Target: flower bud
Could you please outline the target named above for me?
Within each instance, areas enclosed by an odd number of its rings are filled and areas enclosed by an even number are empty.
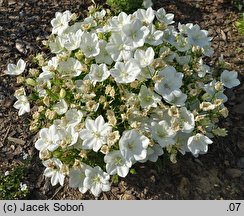
[[[62,88],[59,93],[60,100],[61,99],[62,99],[66,96],[66,92],[65,89]]]
[[[106,155],[107,154],[109,153],[109,147],[107,145],[103,145],[101,148],[100,152]]]
[[[27,78],[26,81],[26,83],[27,85],[35,87],[36,86],[36,82],[31,78]]]
[[[45,96],[42,101],[43,101],[43,102],[48,108],[50,105],[50,100],[48,96]]]
[[[51,153],[46,149],[42,150],[39,152],[39,158],[42,160],[47,160],[51,158]]]
[[[220,114],[225,118],[228,116],[229,112],[227,108],[225,107],[220,110],[219,111]]]
[[[21,76],[17,76],[17,81],[16,79],[17,84],[22,84],[25,80],[25,78]]]

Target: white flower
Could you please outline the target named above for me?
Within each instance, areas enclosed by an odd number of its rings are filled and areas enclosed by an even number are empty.
[[[179,119],[181,124],[181,131],[185,133],[189,133],[193,131],[195,126],[194,115],[184,107],[181,107],[179,111],[180,111],[180,115]]]
[[[162,147],[164,147],[168,145],[173,145],[175,142],[173,138],[175,137],[175,132],[169,126],[167,122],[163,120],[159,122],[152,122],[151,125],[150,129],[152,134],[152,138]]]
[[[208,150],[208,144],[212,144],[213,142],[208,137],[203,135],[204,134],[197,133],[196,135],[189,137],[188,142],[187,140],[187,145],[189,149],[194,156],[198,156],[198,154],[203,154],[207,152]]]
[[[188,37],[189,41],[189,43],[196,46],[203,47],[209,44],[209,40],[210,42],[211,38],[207,37],[208,33],[206,30],[201,30],[199,25],[197,23],[196,25],[190,26],[187,30]]]
[[[150,46],[146,51],[139,49],[136,50],[134,54],[134,58],[138,61],[141,68],[144,68],[148,66],[153,62],[155,53],[154,52],[154,51]]]
[[[62,52],[63,48],[61,40],[61,38],[57,36],[55,39],[49,42],[49,46],[52,54],[53,53],[58,54]]]
[[[142,160],[138,162],[144,163],[148,160],[154,162],[156,162],[157,161],[159,156],[163,155],[164,152],[162,147],[160,145],[156,144],[155,143],[152,147],[150,146],[148,147],[147,152],[147,157],[143,160]]]
[[[88,75],[90,80],[95,83],[97,82],[101,82],[107,79],[110,75],[110,73],[106,65],[107,64],[102,64],[98,65],[96,64],[92,64],[90,68],[90,73]]]
[[[177,90],[181,87],[182,83],[183,74],[176,71],[174,67],[170,66],[167,66],[167,67],[160,71],[159,72],[158,74],[161,79],[160,81],[155,83],[155,91],[164,97],[166,95],[168,95],[173,92],[171,91]]]
[[[113,63],[113,60],[110,55],[106,49],[107,43],[105,40],[99,40],[99,44],[100,52],[97,56],[95,56],[96,63],[104,63],[110,65]]]
[[[69,109],[65,114],[65,119],[67,126],[71,126],[70,125],[74,127],[75,126],[80,123],[82,118],[83,118],[83,115],[81,111],[79,110],[73,109]]]
[[[17,100],[14,104],[13,107],[19,110],[18,113],[19,117],[20,116],[27,112],[30,112],[30,104],[27,97],[24,95],[19,95],[21,96],[16,96]]]
[[[90,190],[94,196],[98,197],[102,191],[106,191],[105,192],[110,190],[110,185],[109,181],[110,177],[107,173],[103,172],[103,170],[98,166],[95,167],[90,169],[86,169],[85,172],[84,187],[90,189]]]
[[[59,72],[62,77],[67,77],[65,76],[72,77],[76,77],[80,75],[81,74],[82,66],[80,62],[76,59],[71,57],[72,58],[69,58],[65,61],[63,61],[59,62],[58,69]]]
[[[60,101],[56,103],[53,107],[53,110],[57,112],[57,114],[62,115],[67,112],[68,108],[68,106],[65,100],[63,99],[60,100]]]
[[[159,8],[161,9],[157,10],[156,15],[157,19],[161,22],[167,25],[174,23],[173,18],[174,20],[174,14],[170,13],[166,14],[166,12],[163,8]]]
[[[150,7],[149,6],[147,10],[142,9],[138,9],[133,15],[137,17],[136,18],[142,21],[143,23],[148,24],[152,23],[155,17],[154,10]]]
[[[157,46],[163,43],[162,36],[163,38],[164,33],[163,31],[157,30],[155,29],[155,25],[151,24],[150,24],[148,28],[150,32],[149,33],[147,37],[146,38],[145,42],[151,45],[156,46]]]
[[[53,158],[45,161],[43,161],[43,165],[47,168],[44,171],[43,175],[45,175],[47,177],[51,177],[51,182],[52,186],[54,186],[59,183],[60,183],[61,186],[63,186],[65,177],[65,175],[62,171],[63,166],[62,162],[58,159],[57,158]]]
[[[129,83],[135,81],[138,75],[141,71],[140,67],[138,66],[136,61],[132,59],[124,63],[120,62],[116,62],[114,68],[110,70],[111,75],[112,75],[117,83]]]
[[[149,144],[149,140],[146,136],[139,134],[136,130],[132,129],[134,130],[128,130],[124,132],[119,142],[120,151],[122,155],[125,159],[126,161],[130,161],[133,162],[145,159],[147,154],[147,148]]]
[[[232,88],[239,85],[240,83],[240,82],[237,77],[238,75],[239,74],[235,71],[231,71],[225,70],[221,73],[220,79],[222,83],[223,83],[225,87],[230,88]]]
[[[104,162],[106,163],[106,171],[111,175],[117,174],[121,177],[125,177],[128,173],[129,172],[129,168],[132,166],[132,162],[130,161],[126,161],[119,150],[109,152],[104,158]]]
[[[83,33],[81,29],[79,29],[76,33],[71,32],[68,34],[62,35],[60,38],[61,43],[63,47],[64,47],[68,50],[71,51],[76,49],[79,48],[81,42],[82,36]]]
[[[140,104],[142,108],[146,108],[157,107],[157,103],[161,101],[161,97],[155,93],[153,91],[149,89],[144,85],[142,85],[140,91],[138,95],[139,101],[140,99]]]
[[[52,151],[56,150],[59,146],[60,141],[62,138],[58,132],[58,131],[55,125],[52,125],[48,128],[42,128],[39,132],[39,138],[35,143],[35,148],[39,150],[39,151],[47,149],[50,151]]]
[[[64,132],[63,133],[64,138],[61,140],[64,141],[67,145],[71,146],[76,144],[78,140],[79,134],[75,129],[74,126],[70,126],[72,125],[68,126]]]
[[[98,55],[100,51],[98,39],[97,35],[94,33],[83,32],[82,38],[80,46],[81,49],[84,53],[86,57],[91,58],[89,57],[94,57]]]
[[[165,100],[167,102],[171,104],[173,104],[177,106],[184,106],[185,104],[186,98],[187,100],[187,95],[181,92],[183,91],[180,90],[173,90],[171,93],[163,95],[163,97]]]
[[[26,191],[28,188],[26,184],[23,184],[21,181],[20,186],[20,190],[22,191]]]
[[[111,58],[115,61],[127,60],[130,59],[132,55],[131,50],[126,47],[125,44],[124,40],[121,34],[119,33],[113,33],[110,38],[108,44],[107,42],[106,48],[107,52],[111,55]]]
[[[19,75],[23,73],[25,69],[26,65],[27,64],[23,61],[25,60],[19,59],[17,63],[17,65],[13,64],[8,64],[7,69],[7,71],[3,71],[6,73],[4,74],[13,75]]]
[[[86,176],[85,175],[85,170],[89,168],[90,169],[91,167],[83,163],[80,163],[79,166],[76,166],[71,169],[70,168],[69,175],[69,186],[73,188],[78,188],[81,193],[84,193],[89,189],[84,186],[84,180]]]
[[[125,36],[125,44],[130,47],[135,48],[143,46],[145,41],[146,36],[149,34],[149,30],[146,26],[142,26],[142,22],[138,19],[137,19],[132,22],[123,26],[122,31],[122,32]]]
[[[62,34],[64,30],[68,28],[68,24],[71,19],[71,15],[70,11],[66,11],[62,13],[58,12],[55,13],[55,18],[51,20],[51,24],[53,28],[52,30],[52,34],[56,34],[60,35]]]
[[[112,31],[121,31],[122,27],[127,24],[131,22],[131,15],[128,15],[124,12],[122,12],[117,16],[112,17],[112,18],[109,22],[110,27]]]
[[[106,124],[102,116],[100,114],[95,120],[87,119],[86,118],[85,126],[86,128],[80,131],[80,137],[83,141],[82,145],[84,149],[93,149],[93,151],[97,152],[101,147],[102,145],[106,143],[106,139],[107,135],[111,132],[112,129],[107,122]]]

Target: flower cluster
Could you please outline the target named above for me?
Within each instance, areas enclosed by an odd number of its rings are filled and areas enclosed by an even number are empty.
[[[39,129],[39,139],[35,142],[35,146],[45,167],[44,175],[51,178],[52,185],[63,184],[66,177],[68,177],[70,187],[77,188],[84,194],[88,189],[97,197],[101,192],[110,190],[110,176],[126,177],[133,165],[138,162],[157,161],[158,157],[164,154],[169,154],[171,161],[175,163],[177,154],[189,152],[196,156],[207,153],[209,144],[213,144],[212,137],[226,135],[225,129],[218,127],[217,122],[220,117],[227,117],[228,111],[224,104],[228,100],[224,92],[224,87],[231,88],[238,85],[237,72],[224,70],[220,76],[214,76],[213,69],[204,62],[204,57],[212,55],[211,40],[206,30],[201,30],[197,24],[178,24],[177,29],[174,25],[174,14],[166,13],[163,8],[156,11],[150,7],[146,10],[140,8],[132,14],[121,13],[113,18],[107,10],[96,11],[92,8],[88,17],[81,21],[76,21],[76,16],[68,11],[62,13],[58,12],[51,22],[52,27],[52,33],[45,45],[50,49],[52,57],[46,60],[41,54],[36,57],[39,67],[29,69],[28,77],[19,76],[16,81],[28,85],[28,97],[23,87],[17,90],[15,94],[17,101],[14,105],[21,115],[31,110],[33,119],[29,128],[34,131]],[[19,60],[17,65],[10,64],[6,73],[12,75],[20,75],[25,69],[25,64],[23,60]],[[33,106],[30,110],[30,102]]]

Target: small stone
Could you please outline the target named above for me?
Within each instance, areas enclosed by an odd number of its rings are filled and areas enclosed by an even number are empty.
[[[26,52],[25,46],[24,43],[20,42],[16,42],[15,46],[17,50],[21,53],[25,54]]]
[[[226,170],[226,173],[229,177],[234,178],[238,178],[242,175],[242,171],[238,169],[234,168],[230,168]]]
[[[237,165],[239,168],[244,168],[244,157],[242,157],[238,160]]]

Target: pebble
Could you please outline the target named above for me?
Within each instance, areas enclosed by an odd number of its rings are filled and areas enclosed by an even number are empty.
[[[24,43],[20,42],[16,42],[15,46],[17,50],[21,53],[25,54],[26,52],[25,46]]]
[[[239,168],[244,168],[244,157],[242,157],[238,160],[237,165]]]
[[[226,174],[230,177],[233,178],[237,178],[241,177],[242,173],[242,171],[238,169],[234,168],[229,168],[226,170]]]

